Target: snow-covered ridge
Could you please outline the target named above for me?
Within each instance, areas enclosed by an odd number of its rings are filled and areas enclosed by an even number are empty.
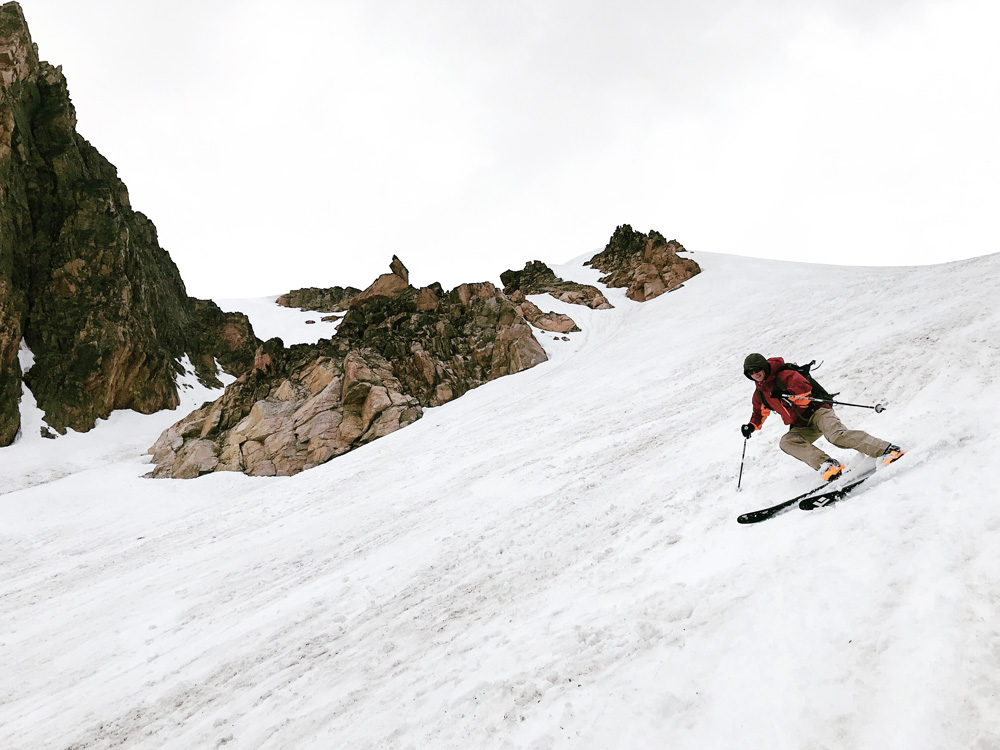
[[[474,390],[398,432],[296,477],[268,479],[221,473],[192,481],[148,480],[138,433],[114,446],[108,430],[86,469],[0,496],[0,650],[0,747],[463,748],[988,748],[1000,745],[997,675],[1000,521],[992,464],[1000,446],[999,255],[920,268],[851,268],[782,263],[698,253],[702,272],[679,291],[639,305],[608,289],[614,311],[562,310],[551,297],[532,300],[577,318],[583,331],[555,348],[549,362]],[[735,516],[794,493],[815,480],[808,469],[776,449],[782,431],[772,420],[748,444],[742,494],[734,491],[752,390],[740,368],[750,350],[795,361],[825,360],[817,378],[848,401],[886,404],[887,412],[839,409],[843,421],[905,446],[910,452],[884,480],[841,506],[743,528]],[[0,451],[0,477],[14,480],[62,465],[54,454],[23,468]],[[574,264],[553,269],[562,277],[593,284],[593,270]]]

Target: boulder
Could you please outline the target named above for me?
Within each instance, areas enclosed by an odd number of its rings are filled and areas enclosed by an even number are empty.
[[[516,292],[512,303],[519,297],[521,301],[517,305],[518,312],[532,325],[544,330],[561,333],[574,332],[580,330],[573,319],[566,315],[552,312],[544,313],[533,303],[523,298],[522,293]]]

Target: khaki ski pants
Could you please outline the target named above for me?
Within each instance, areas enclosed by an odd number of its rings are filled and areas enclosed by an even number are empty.
[[[819,408],[814,413],[806,426],[793,427],[781,438],[779,445],[782,451],[802,461],[817,470],[830,456],[813,444],[821,436],[836,447],[856,450],[869,456],[876,457],[882,455],[890,443],[874,437],[863,431],[847,429],[838,418],[832,408]]]

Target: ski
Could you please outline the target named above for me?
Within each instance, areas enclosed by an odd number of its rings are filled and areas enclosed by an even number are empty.
[[[836,482],[837,486],[828,488],[824,491],[802,498],[799,503],[799,508],[803,510],[812,510],[829,505],[843,499],[876,473],[891,465],[905,454],[901,452],[891,461],[887,464],[878,459],[875,464],[867,468],[859,470],[841,478]]]
[[[838,478],[820,485],[774,506],[746,513],[739,516],[736,520],[742,524],[758,523],[790,510],[796,505],[805,509],[801,504],[807,500],[814,498],[819,498],[840,491],[849,485],[853,489],[855,480],[864,481],[875,471],[874,466],[862,469],[848,469]],[[863,477],[859,472],[863,472]]]
[[[742,514],[737,519],[738,523],[745,524],[758,523],[785,512],[797,505],[801,510],[812,510],[841,500],[878,471],[883,469],[888,465],[877,462],[873,465],[866,465],[847,470],[836,479],[821,485],[790,499],[770,507]]]
[[[828,489],[828,483],[824,482],[823,484],[807,491],[795,497],[770,507],[742,514],[737,518],[737,522],[743,524],[748,524],[757,523],[766,520],[782,513],[790,509],[802,500],[824,489]]]
[[[846,483],[837,488],[808,496],[800,500],[799,508],[806,511],[826,506],[841,500],[876,473],[876,467],[866,470]]]

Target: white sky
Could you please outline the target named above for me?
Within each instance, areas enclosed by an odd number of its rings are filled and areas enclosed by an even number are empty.
[[[492,279],[535,258],[555,262],[603,247],[618,223],[659,231],[694,250],[864,265],[929,263],[996,252],[1000,121],[1000,55],[996,42],[1000,5],[993,0],[889,0],[545,1],[183,0],[161,3],[114,0],[23,0],[22,5],[42,59],[64,66],[81,131],[119,170],[136,208],[149,216],[196,297],[274,295],[300,286],[367,285],[398,253],[416,285]]]

